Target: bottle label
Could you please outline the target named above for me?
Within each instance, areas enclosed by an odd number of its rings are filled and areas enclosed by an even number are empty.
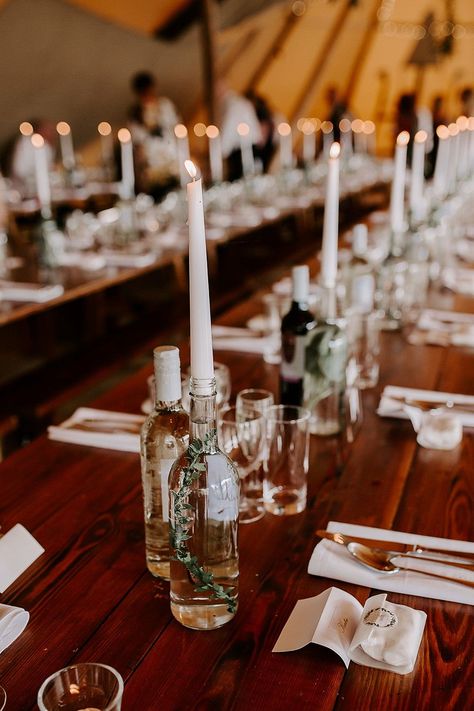
[[[162,503],[162,516],[165,523],[169,521],[169,488],[168,481],[171,468],[174,463],[175,459],[161,459],[160,462],[161,489]]]
[[[282,359],[280,371],[282,379],[288,382],[297,382],[303,379],[305,370],[305,354],[307,342],[307,335],[284,334],[282,348]]]

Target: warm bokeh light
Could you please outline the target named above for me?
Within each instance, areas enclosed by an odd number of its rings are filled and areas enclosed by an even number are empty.
[[[183,124],[177,124],[174,129],[174,133],[177,139],[182,139],[186,137],[187,137],[188,132],[186,126]]]
[[[245,137],[243,136],[248,136],[250,132],[250,129],[247,123],[242,122],[238,124],[237,128],[237,132],[240,136]]]
[[[313,123],[310,119],[306,119],[302,125],[301,131],[306,135],[310,135],[314,133],[315,131],[315,127]]]
[[[32,124],[29,122],[25,121],[20,124],[19,129],[20,133],[24,136],[32,136],[34,131]]]
[[[408,131],[403,131],[398,134],[396,142],[398,146],[407,146],[409,142],[410,138],[410,135]]]
[[[191,178],[195,179],[197,174],[197,170],[195,165],[192,160],[187,159],[184,161],[185,167]]]
[[[303,117],[302,117],[298,119],[296,125],[298,130],[303,131],[303,127],[307,119]]]
[[[131,135],[130,131],[126,128],[120,128],[118,132],[117,136],[120,143],[127,143],[131,141]]]
[[[364,123],[361,119],[357,118],[359,119],[354,119],[352,122],[352,129],[354,133],[359,133],[363,132],[364,127]]]
[[[67,122],[63,121],[61,121],[57,123],[56,128],[58,134],[62,136],[66,136],[66,135],[70,134],[71,130],[70,126]]]
[[[376,127],[374,122],[370,120],[366,120],[363,124],[363,132],[367,135],[369,135],[376,132],[375,131]]]
[[[346,133],[350,131],[351,131],[352,125],[351,127],[351,122],[348,118],[343,118],[339,123],[339,128],[341,132]]]
[[[459,128],[456,123],[450,123],[448,126],[448,130],[451,137],[453,137],[457,136],[459,132]]]
[[[474,117],[470,116],[468,120],[468,129],[472,131],[473,129],[474,131]]]
[[[333,126],[332,122],[325,120],[327,121],[323,121],[321,125],[321,129],[324,134],[330,134],[333,130]]]
[[[36,133],[31,138],[32,145],[36,148],[40,148],[44,146],[44,139],[41,135]]]
[[[448,127],[442,124],[437,127],[436,132],[439,138],[443,140],[449,137],[450,133]]]
[[[287,136],[291,134],[291,127],[288,123],[284,122],[283,122],[278,125],[278,126],[277,130],[280,136]]]
[[[340,144],[337,142],[333,142],[330,148],[329,154],[329,158],[334,159],[338,158],[340,154]]]
[[[103,121],[98,124],[98,131],[101,136],[107,136],[111,134],[112,130],[110,123]]]
[[[219,134],[219,130],[217,126],[210,124],[212,125],[207,126],[206,130],[206,134],[208,138],[212,139],[216,138]]]
[[[194,125],[193,129],[194,133],[197,137],[202,137],[207,134],[206,133],[206,126],[203,122],[199,122]]]
[[[309,120],[312,122],[315,129],[315,131],[317,131],[321,129],[322,122],[321,121],[319,118],[310,118]]]
[[[415,135],[414,140],[417,143],[425,143],[428,137],[428,136],[427,132],[423,130],[419,130]]]
[[[463,131],[467,130],[468,126],[468,118],[465,116],[459,116],[457,119],[456,123],[458,127],[461,131]]]

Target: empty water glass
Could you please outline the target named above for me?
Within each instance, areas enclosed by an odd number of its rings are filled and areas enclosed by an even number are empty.
[[[120,711],[124,685],[122,677],[116,670],[109,666],[95,663],[79,663],[56,672],[44,681],[38,693],[37,700],[39,711]]]
[[[347,329],[349,352],[354,361],[356,370],[355,385],[360,389],[365,389],[373,387],[377,384],[379,376],[380,332],[380,312],[365,313],[351,309],[347,314]]]
[[[270,391],[263,389],[255,389],[251,388],[242,390],[237,394],[236,403],[237,412],[245,417],[264,415],[274,403],[274,396]],[[263,501],[263,462],[266,457],[266,441],[265,439],[260,461],[259,459],[254,469],[250,474],[247,483],[247,497]]]

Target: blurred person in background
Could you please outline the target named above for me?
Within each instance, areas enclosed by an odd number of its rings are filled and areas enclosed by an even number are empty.
[[[326,101],[328,105],[328,112],[326,118],[329,121],[333,124],[333,131],[334,141],[340,141],[340,130],[339,126],[340,122],[343,118],[352,118],[348,109],[346,101],[339,96],[337,88],[334,86],[329,86],[326,91]]]
[[[474,116],[474,95],[472,87],[465,87],[460,93],[460,115],[463,115],[467,117]]]
[[[227,163],[227,178],[232,181],[241,178],[243,173],[240,145],[240,137],[237,131],[237,126],[241,123],[246,123],[249,127],[249,134],[255,157],[262,139],[262,129],[254,105],[245,97],[230,89],[221,79],[217,85],[217,97],[221,119],[221,136],[222,154]]]
[[[172,135],[174,127],[179,121],[179,117],[173,102],[167,97],[159,95],[157,81],[153,74],[147,71],[140,71],[131,78],[131,89],[136,99],[129,111],[129,123],[134,143],[141,143],[149,136],[164,137],[168,134]]]
[[[254,153],[256,158],[261,161],[263,172],[267,172],[275,151],[275,134],[276,124],[275,117],[268,104],[264,98],[258,95],[253,91],[248,91],[246,97],[252,104],[255,110],[256,115],[260,125],[261,135],[260,142],[254,146]]]
[[[427,158],[428,158],[426,170],[426,177],[432,177],[434,170],[438,148],[439,138],[436,132],[437,128],[441,125],[447,125],[447,118],[444,109],[444,98],[438,95],[434,97],[431,110],[432,118],[431,129],[433,145],[431,151],[429,151]]]

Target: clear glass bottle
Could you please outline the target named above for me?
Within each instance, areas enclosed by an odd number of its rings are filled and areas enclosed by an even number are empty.
[[[309,270],[307,265],[293,267],[292,274],[293,289],[292,302],[289,312],[283,317],[281,327],[282,350],[280,370],[280,403],[287,405],[301,406],[303,401],[303,388],[305,368],[305,355],[308,333],[315,327],[315,319],[308,306],[309,294]]]
[[[186,627],[201,630],[213,629],[221,626],[233,618],[237,610],[239,569],[238,555],[239,478],[234,463],[218,448],[216,422],[216,392],[215,379],[198,380],[190,378],[191,402],[190,444],[187,450],[173,465],[170,475],[170,545],[172,554],[170,572],[171,611],[174,617]]]
[[[352,233],[352,252],[350,261],[345,265],[344,276],[347,306],[351,308],[356,308],[365,313],[372,311],[374,306],[375,280],[373,269],[366,259],[368,248],[368,233],[366,224],[358,224],[354,226]]]
[[[406,236],[405,232],[396,233],[392,230],[390,234],[390,244],[389,253],[378,269],[376,284],[375,301],[376,308],[381,312],[381,330],[396,330],[400,328],[402,323],[404,307],[404,299],[407,271],[407,263],[404,257],[406,249]]]
[[[348,345],[343,320],[337,317],[336,298],[336,287],[321,287],[321,299],[320,312],[316,319],[316,326],[308,335],[304,382],[304,406],[311,411],[310,426],[310,433],[327,436],[336,434],[342,431],[344,419],[344,399],[346,384],[346,370],[348,354]]]
[[[189,438],[189,418],[181,404],[181,385],[179,351],[175,346],[162,346],[154,350],[155,390],[155,406],[143,425],[141,433],[141,464],[144,505],[146,552],[146,561],[148,569],[154,576],[169,579],[170,568],[169,535],[169,507],[168,478],[172,464],[187,449]]]

